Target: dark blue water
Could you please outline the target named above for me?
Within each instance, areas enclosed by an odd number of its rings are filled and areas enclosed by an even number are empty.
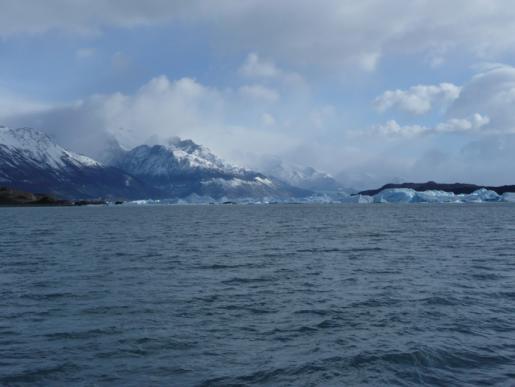
[[[0,209],[0,385],[102,385],[145,386],[314,385],[511,385],[515,380],[515,206],[510,204],[440,205],[320,205],[121,207]]]

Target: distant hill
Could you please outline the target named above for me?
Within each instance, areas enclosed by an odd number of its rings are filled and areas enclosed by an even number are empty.
[[[460,183],[446,184],[437,183],[432,181],[424,183],[412,183],[390,184],[385,185],[380,188],[359,192],[359,194],[364,195],[373,196],[386,189],[402,188],[415,190],[420,192],[427,191],[441,191],[453,193],[457,195],[462,194],[470,194],[482,188],[485,188],[495,192],[500,195],[510,192],[515,192],[515,185],[507,185],[498,187],[480,186],[473,184]]]

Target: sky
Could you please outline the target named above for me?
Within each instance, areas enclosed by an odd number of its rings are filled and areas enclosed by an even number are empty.
[[[165,143],[171,137],[191,138],[231,162],[258,169],[277,159],[287,164],[311,166],[330,173],[347,186],[364,189],[388,182],[413,181],[470,182],[480,184],[515,184],[515,19],[515,4],[510,0],[280,0],[0,0],[0,123],[12,127],[33,127],[49,133],[56,141],[75,151],[97,157],[112,137],[127,149],[142,144]]]

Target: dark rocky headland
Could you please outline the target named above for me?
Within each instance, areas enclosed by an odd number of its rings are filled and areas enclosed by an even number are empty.
[[[22,191],[7,187],[0,187],[0,206],[66,206],[97,205],[102,205],[107,203],[102,200],[76,200],[78,201],[60,199],[47,194],[43,194],[31,193]]]

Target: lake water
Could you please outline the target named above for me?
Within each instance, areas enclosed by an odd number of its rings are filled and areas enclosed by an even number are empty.
[[[0,208],[0,385],[76,385],[171,386],[290,385],[471,385],[484,384],[511,385],[515,380],[515,204],[439,205],[302,205],[43,208]]]

